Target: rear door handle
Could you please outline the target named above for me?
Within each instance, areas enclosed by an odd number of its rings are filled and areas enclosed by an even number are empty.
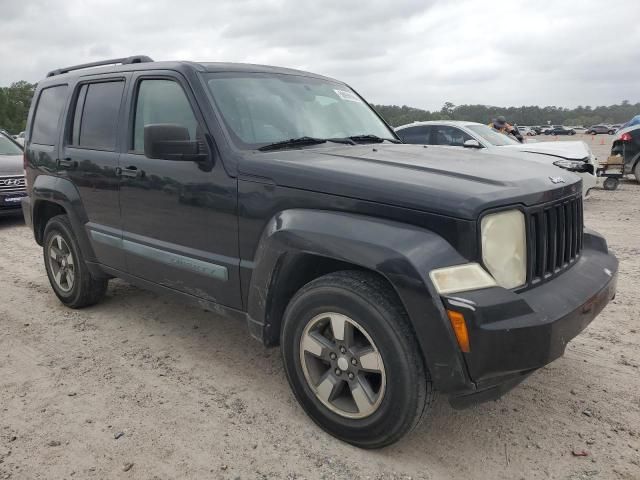
[[[123,177],[132,178],[140,178],[144,175],[144,171],[143,170],[139,170],[134,166],[130,166],[126,168],[119,168],[121,167],[116,168],[116,174]]]
[[[76,168],[77,166],[77,162],[68,157],[67,158],[61,159],[57,159],[56,162],[58,167],[63,169],[67,169],[71,170]]]

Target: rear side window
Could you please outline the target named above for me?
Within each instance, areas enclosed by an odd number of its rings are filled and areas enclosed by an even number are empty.
[[[133,140],[133,150],[137,152],[144,152],[144,126],[151,124],[171,124],[183,126],[189,131],[191,141],[196,140],[198,123],[185,93],[180,85],[176,81],[161,79],[149,79],[140,81],[136,101]]]
[[[74,117],[71,132],[71,144],[77,147],[90,149],[112,151],[116,148],[118,118],[124,89],[124,81],[113,81],[82,85],[78,94],[74,111]]]
[[[457,128],[449,126],[437,126],[432,133],[430,144],[435,145],[458,146],[463,146],[465,141],[473,139],[470,135]]]
[[[61,85],[43,89],[40,94],[35,113],[31,137],[31,142],[44,145],[55,145],[58,133],[58,126],[60,117],[66,102],[68,89],[67,85]]]
[[[401,139],[404,143],[413,144],[427,144],[429,135],[429,127],[425,126],[417,126],[405,128],[396,132]]]

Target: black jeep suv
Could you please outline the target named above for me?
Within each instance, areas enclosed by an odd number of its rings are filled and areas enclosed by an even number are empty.
[[[568,341],[585,328],[615,294],[617,263],[600,234],[584,229],[580,178],[537,163],[516,161],[480,152],[401,144],[393,131],[355,91],[340,81],[300,71],[263,66],[221,63],[154,62],[147,57],[132,57],[55,70],[39,83],[28,119],[26,146],[28,197],[23,203],[26,218],[43,250],[46,269],[54,292],[64,304],[75,309],[94,304],[104,295],[109,278],[116,277],[246,321],[250,334],[268,346],[280,344],[290,388],[311,418],[333,435],[361,447],[374,448],[394,442],[415,425],[428,409],[435,391],[443,392],[458,407],[500,396],[537,369],[562,355]]]

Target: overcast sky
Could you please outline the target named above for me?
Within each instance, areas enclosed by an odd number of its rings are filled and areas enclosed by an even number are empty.
[[[640,27],[640,0],[619,0],[614,2],[581,0],[568,1],[516,0],[493,2],[478,0],[463,1],[371,0],[130,0],[96,1],[0,0],[0,86],[22,79],[34,82],[56,67],[133,54],[146,54],[157,60],[189,60],[250,62],[298,68],[344,80],[373,103],[406,105],[438,110],[444,102],[500,105],[549,105],[566,106],[611,104],[627,99],[634,103],[640,100]]]

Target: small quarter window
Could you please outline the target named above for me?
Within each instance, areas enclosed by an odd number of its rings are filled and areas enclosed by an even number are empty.
[[[55,145],[58,134],[58,128],[60,117],[66,102],[68,89],[67,85],[61,85],[43,89],[40,94],[35,113],[31,138],[31,142],[44,145]]]

